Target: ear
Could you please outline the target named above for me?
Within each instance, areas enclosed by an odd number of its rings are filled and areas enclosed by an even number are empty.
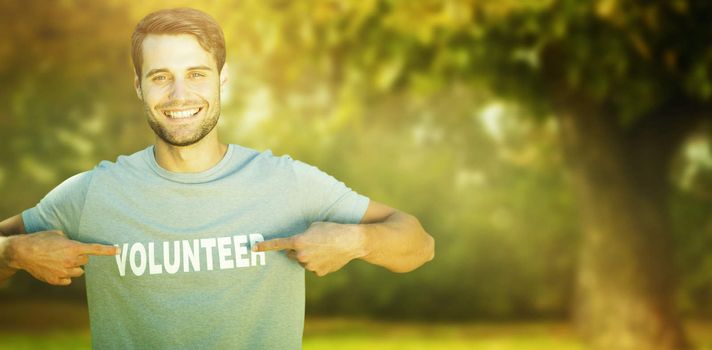
[[[225,62],[220,72],[220,82],[221,88],[224,88],[226,83],[228,82],[229,69],[228,66],[227,62]]]
[[[134,75],[134,88],[139,100],[143,101],[142,91],[140,83],[138,76]]]

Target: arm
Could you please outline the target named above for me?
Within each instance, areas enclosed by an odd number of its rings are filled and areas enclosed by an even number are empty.
[[[394,272],[408,272],[413,270],[434,258],[434,239],[423,228],[417,218],[404,212],[398,211],[383,204],[371,200],[360,225],[356,225],[364,239],[365,255],[360,258],[370,263],[384,267]]]
[[[338,270],[353,259],[359,258],[370,263],[384,267],[394,272],[410,272],[434,257],[434,240],[422,227],[415,217],[371,200],[366,213],[359,224],[354,225],[325,222],[315,222],[303,233],[287,238],[280,238],[258,243],[252,249],[256,251],[279,250],[287,250],[287,256],[298,262],[307,269],[321,276]]]
[[[55,230],[26,234],[21,214],[0,222],[0,282],[8,279],[20,269],[25,270],[39,280],[55,285],[69,285],[72,278],[80,277],[83,273],[81,266],[87,264],[89,255],[113,255],[118,254],[118,248],[99,244],[88,244],[68,239],[62,231]]]

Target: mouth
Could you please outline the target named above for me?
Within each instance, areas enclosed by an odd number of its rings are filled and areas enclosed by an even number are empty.
[[[205,107],[194,107],[192,108],[175,109],[167,110],[163,110],[162,112],[165,117],[172,119],[185,119],[193,117],[198,115]]]

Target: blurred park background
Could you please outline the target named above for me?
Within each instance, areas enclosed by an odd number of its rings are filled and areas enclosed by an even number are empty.
[[[154,139],[132,87],[129,38],[137,21],[149,12],[165,7],[192,6],[213,15],[225,31],[230,75],[219,126],[222,140],[303,160],[335,176],[359,192],[417,216],[436,240],[436,259],[410,274],[397,274],[357,261],[324,278],[307,275],[307,321],[304,348],[578,349],[587,346],[604,349],[712,349],[712,98],[712,5],[707,1],[532,0],[190,1],[0,1],[0,143],[0,215],[4,219],[32,206],[59,182],[100,162],[147,147]],[[21,273],[0,287],[0,348],[89,347],[83,280],[65,288],[46,286]]]

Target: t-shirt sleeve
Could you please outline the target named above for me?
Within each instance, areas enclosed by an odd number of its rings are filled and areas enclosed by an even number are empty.
[[[62,230],[69,238],[76,238],[78,231],[81,215],[92,175],[92,171],[87,171],[73,176],[63,182],[52,190],[34,207],[23,211],[22,216],[27,233],[50,230]]]
[[[310,224],[317,221],[324,221],[348,224],[356,224],[360,222],[369,204],[369,198],[356,192],[337,179],[314,166],[296,160],[291,163],[297,179],[302,206],[306,221]]]

